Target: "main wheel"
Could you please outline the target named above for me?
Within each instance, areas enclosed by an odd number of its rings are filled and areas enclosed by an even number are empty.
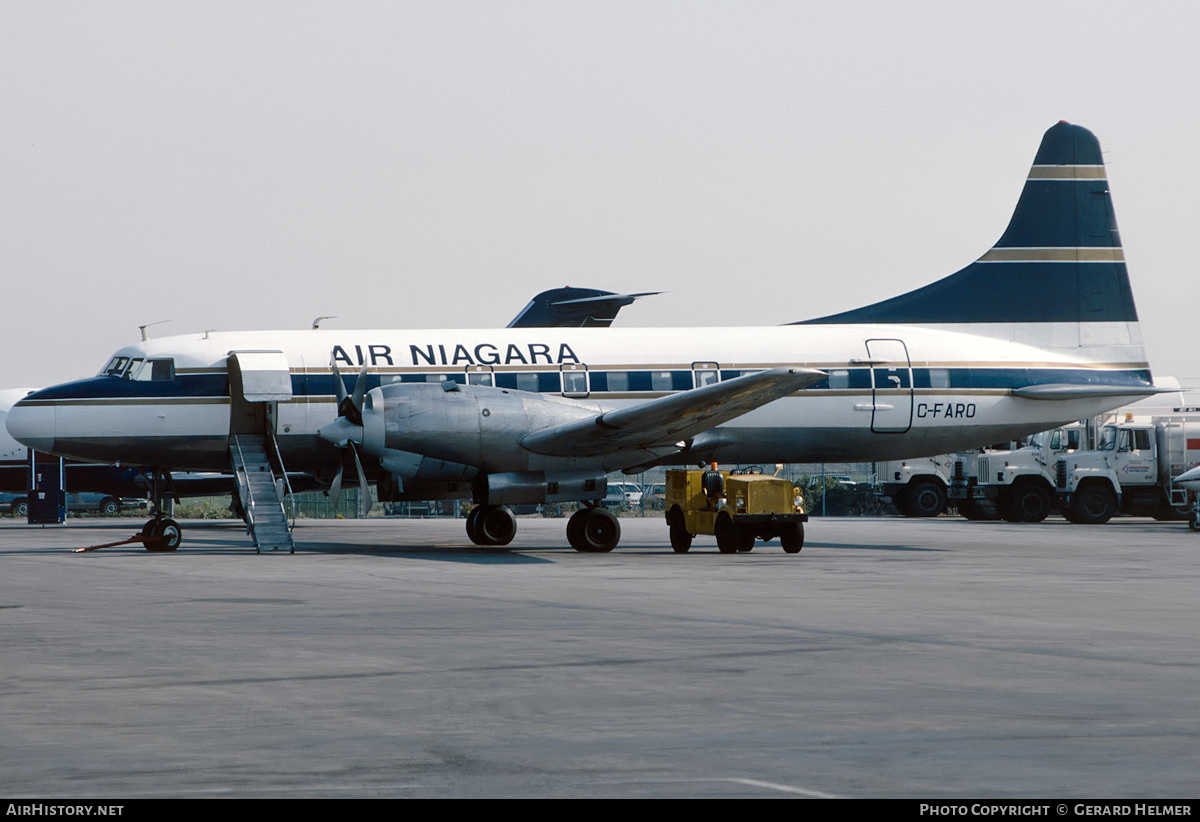
[[[613,550],[619,542],[620,536],[620,526],[616,516],[610,511],[604,508],[596,507],[586,511],[586,515],[579,533],[580,546],[576,550],[592,553],[608,552]]]
[[[1111,490],[1103,486],[1094,484],[1083,487],[1075,495],[1070,506],[1072,516],[1070,522],[1084,524],[1104,524],[1116,513],[1116,501]]]
[[[804,528],[802,522],[795,522],[784,525],[779,535],[783,549],[786,553],[797,553],[802,550],[804,539]]]
[[[515,536],[517,529],[517,521],[512,512],[506,506],[488,505],[482,507],[482,511],[478,516],[476,522],[476,528],[485,545],[502,546],[509,544]]]
[[[946,506],[946,496],[945,489],[935,481],[929,480],[918,480],[913,482],[905,493],[906,501],[906,507],[910,515],[916,517],[936,517],[944,511]]]
[[[566,527],[566,534],[569,545],[574,549],[581,552],[586,550],[584,546],[583,536],[589,509],[583,508],[572,514],[568,520]]]
[[[474,506],[468,513],[465,522],[466,532],[469,539],[476,545],[485,545],[487,544],[479,530],[478,525],[479,516],[482,510],[483,506]]]

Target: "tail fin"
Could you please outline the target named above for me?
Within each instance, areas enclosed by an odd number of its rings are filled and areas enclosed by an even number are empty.
[[[895,298],[804,323],[892,323],[942,327],[1011,340],[1060,351],[1068,350],[1089,361],[1146,367],[1140,331],[1098,141],[1089,130],[1062,121],[1046,131],[1010,223],[1000,240],[977,261],[948,277]]]
[[[545,291],[537,295],[509,324],[508,328],[551,327],[608,327],[622,307],[632,304],[637,299],[644,296],[651,296],[661,292],[649,292],[633,294],[620,294],[596,289],[566,287]]]

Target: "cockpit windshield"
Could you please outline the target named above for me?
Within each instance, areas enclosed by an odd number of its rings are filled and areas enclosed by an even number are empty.
[[[169,381],[174,379],[174,360],[169,358],[155,359],[142,359],[118,355],[113,357],[100,372],[100,376],[105,376],[134,381]]]

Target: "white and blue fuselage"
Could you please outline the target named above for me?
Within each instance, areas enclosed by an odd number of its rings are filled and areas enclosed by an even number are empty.
[[[238,385],[231,384],[229,362],[241,352],[278,352],[292,396],[270,402],[270,424],[291,471],[330,464],[317,431],[339,416],[330,362],[334,359],[348,382],[365,363],[369,388],[395,383],[452,381],[540,393],[591,408],[614,409],[782,364],[819,370],[827,375],[822,381],[706,432],[674,461],[793,462],[887,460],[968,448],[1008,439],[1100,413],[1151,387],[1145,363],[1100,363],[994,338],[909,326],[794,326],[762,328],[538,329],[229,332],[149,340],[118,350],[102,375],[37,392],[10,411],[9,426],[21,440],[43,451],[85,459],[196,470],[223,470],[229,468],[228,436],[237,429]],[[1021,396],[1013,391],[1047,385],[1079,388],[1056,398]],[[1088,385],[1106,386],[1109,393],[1088,394]],[[1128,391],[1114,399],[1113,387]]]

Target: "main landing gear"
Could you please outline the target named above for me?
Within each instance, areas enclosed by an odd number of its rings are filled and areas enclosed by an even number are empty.
[[[577,551],[591,553],[609,552],[615,548],[620,538],[620,526],[615,514],[593,503],[585,503],[585,507],[574,513],[567,522],[566,534],[569,544]],[[516,518],[508,508],[498,505],[480,505],[471,509],[466,518],[466,529],[469,539],[478,546],[505,546],[515,537],[517,527]]]

